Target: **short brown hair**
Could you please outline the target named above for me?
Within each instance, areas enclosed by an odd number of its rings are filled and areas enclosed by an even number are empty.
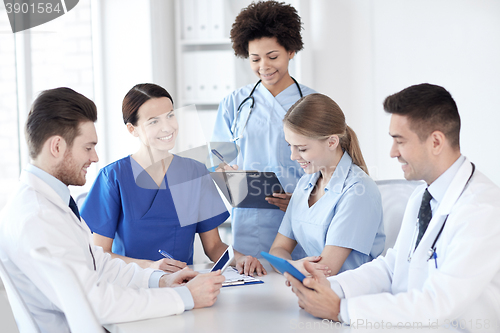
[[[243,58],[248,58],[249,54],[248,45],[250,41],[264,37],[276,37],[278,43],[288,51],[292,51],[297,52],[303,49],[303,43],[301,35],[302,24],[301,19],[294,7],[283,2],[271,1],[261,1],[251,4],[240,12],[233,23],[230,35],[233,45],[232,45],[236,56]]]
[[[158,85],[150,83],[145,83],[141,84],[138,84],[131,88],[124,98],[122,105],[122,109],[123,119],[125,124],[130,123],[135,126],[137,126],[138,116],[138,109],[146,102],[151,99],[156,98],[166,97],[170,99],[173,105],[173,100],[170,94],[162,87]]]
[[[368,174],[368,170],[362,154],[357,136],[354,131],[345,123],[345,115],[337,103],[327,96],[319,93],[314,93],[301,98],[290,108],[284,117],[283,122],[291,130],[301,135],[315,139],[320,140],[326,139],[332,135],[339,135],[340,147],[344,150],[351,156],[353,163],[357,165]]]
[[[79,124],[88,121],[97,122],[97,110],[95,104],[91,100],[69,88],[62,87],[41,92],[33,103],[26,122],[25,133],[30,156],[33,160],[39,155],[45,142],[51,137],[57,135],[61,136],[66,142],[69,147],[71,147],[76,137],[80,135]]]
[[[414,85],[387,97],[383,103],[384,109],[387,113],[407,116],[410,121],[410,129],[416,133],[421,141],[425,141],[431,133],[437,130],[442,132],[449,141],[451,146],[455,148],[459,148],[459,141],[461,122],[456,103],[449,92],[441,86],[424,83],[425,84]]]

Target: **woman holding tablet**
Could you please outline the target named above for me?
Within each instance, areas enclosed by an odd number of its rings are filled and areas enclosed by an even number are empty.
[[[303,47],[300,17],[292,6],[274,1],[261,1],[252,4],[242,10],[236,18],[230,33],[233,47],[236,56],[249,59],[251,69],[259,79],[256,83],[245,86],[228,95],[220,104],[212,138],[213,142],[232,142],[239,147],[239,154],[233,162],[242,170],[270,171],[275,173],[286,192],[293,192],[296,184],[303,172],[297,162],[289,160],[289,150],[283,135],[282,120],[288,108],[300,98],[315,91],[295,81],[288,72],[289,63]],[[277,195],[269,200],[269,209],[241,208],[233,208],[231,217],[234,243],[234,248],[247,255],[260,256],[261,251],[268,252],[276,235],[290,197],[290,193]],[[296,258],[303,257],[304,253],[300,251]],[[275,204],[281,209],[277,209],[271,203]]]
[[[120,258],[127,262],[134,262],[143,267],[151,267],[173,272],[193,263],[193,246],[195,234],[199,233],[205,252],[214,263],[228,247],[220,239],[217,227],[227,219],[229,215],[205,166],[194,160],[177,156],[169,152],[174,146],[178,131],[178,126],[173,107],[173,100],[166,90],[156,84],[137,84],[126,95],[122,105],[123,119],[129,132],[140,140],[140,147],[138,151],[101,169],[81,209],[81,213],[94,235],[94,242],[115,258]],[[238,270],[247,274],[266,272],[257,259],[234,252]],[[170,256],[175,259],[163,259],[158,250],[163,250],[166,256]]]
[[[301,99],[289,109],[283,120],[285,137],[291,148],[291,159],[297,161],[306,173],[299,181],[293,194],[270,253],[281,258],[291,259],[291,253],[297,244],[301,245],[308,256],[320,256],[318,263],[327,266],[330,270],[329,274],[334,275],[343,271],[356,268],[381,254],[384,248],[385,240],[382,217],[381,197],[375,182],[368,176],[366,167],[355,132],[346,124],[344,114],[338,105],[326,95],[312,94]],[[292,263],[304,273],[302,261],[312,259],[308,257]]]

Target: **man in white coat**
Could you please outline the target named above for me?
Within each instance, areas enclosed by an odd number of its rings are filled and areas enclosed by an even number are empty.
[[[327,279],[309,265],[305,266],[313,277],[306,278],[303,284],[286,273],[299,302],[299,306],[315,316],[357,326],[386,329],[397,327],[457,327],[472,331],[500,331],[500,189],[479,171],[460,151],[459,141],[460,119],[456,105],[451,95],[443,87],[427,84],[412,86],[386,98],[384,108],[391,116],[389,133],[394,138],[391,153],[401,163],[405,178],[409,180],[425,180],[425,184],[415,190],[408,202],[400,231],[394,248],[388,251],[385,257],[380,257],[358,268]]]
[[[91,232],[79,215],[78,209],[68,189],[68,185],[85,185],[87,168],[98,159],[95,149],[97,138],[94,123],[97,119],[97,111],[94,103],[84,96],[68,88],[58,88],[42,92],[34,102],[28,117],[25,130],[31,161],[21,173],[19,185],[0,216],[0,258],[42,332],[69,332],[69,327],[56,294],[49,281],[44,280],[42,267],[31,255],[34,251],[45,248],[53,259],[70,267],[75,272],[101,324],[129,321],[179,314],[188,309],[211,306],[215,301],[225,278],[219,272],[200,275],[186,268],[176,273],[167,275],[162,271],[141,268],[135,264],[127,264],[119,259],[113,259],[100,248],[93,244]]]

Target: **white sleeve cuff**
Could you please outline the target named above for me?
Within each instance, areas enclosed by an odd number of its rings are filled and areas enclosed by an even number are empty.
[[[159,270],[155,270],[149,277],[148,288],[159,288],[159,281],[162,276],[166,274],[164,271]]]
[[[182,287],[177,287],[173,289],[179,294],[183,301],[184,302],[185,310],[190,310],[194,308],[194,301],[191,294],[190,290],[185,286],[180,286]]]
[[[338,281],[334,280],[328,280],[330,281],[331,289],[336,293],[338,297],[342,299],[345,298],[345,294],[343,290],[343,289]]]
[[[340,303],[340,312],[338,316],[339,321],[347,325],[350,325],[350,317],[349,315],[347,303],[348,301],[347,299],[343,298]]]

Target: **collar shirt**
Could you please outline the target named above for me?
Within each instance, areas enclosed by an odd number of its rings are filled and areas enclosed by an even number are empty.
[[[459,169],[462,165],[465,160],[465,156],[462,155],[440,176],[432,183],[428,187],[429,192],[433,197],[430,203],[433,216],[436,212],[445,195],[448,188]]]
[[[355,268],[366,262],[370,261],[383,251],[385,242],[385,235],[383,230],[381,197],[375,182],[354,163],[347,152],[344,153],[332,177],[324,189],[325,193],[315,204],[309,207],[309,197],[320,176],[320,172],[305,175],[300,179],[296,189],[293,194],[279,231],[283,235],[296,241],[305,251],[308,257],[320,255],[326,245],[330,245],[348,248],[352,250],[339,272]]]
[[[66,185],[56,178],[45,171],[37,167],[32,164],[27,164],[25,170],[33,174],[42,180],[50,186],[61,198],[65,203],[69,204],[70,198],[70,193],[69,189]]]

